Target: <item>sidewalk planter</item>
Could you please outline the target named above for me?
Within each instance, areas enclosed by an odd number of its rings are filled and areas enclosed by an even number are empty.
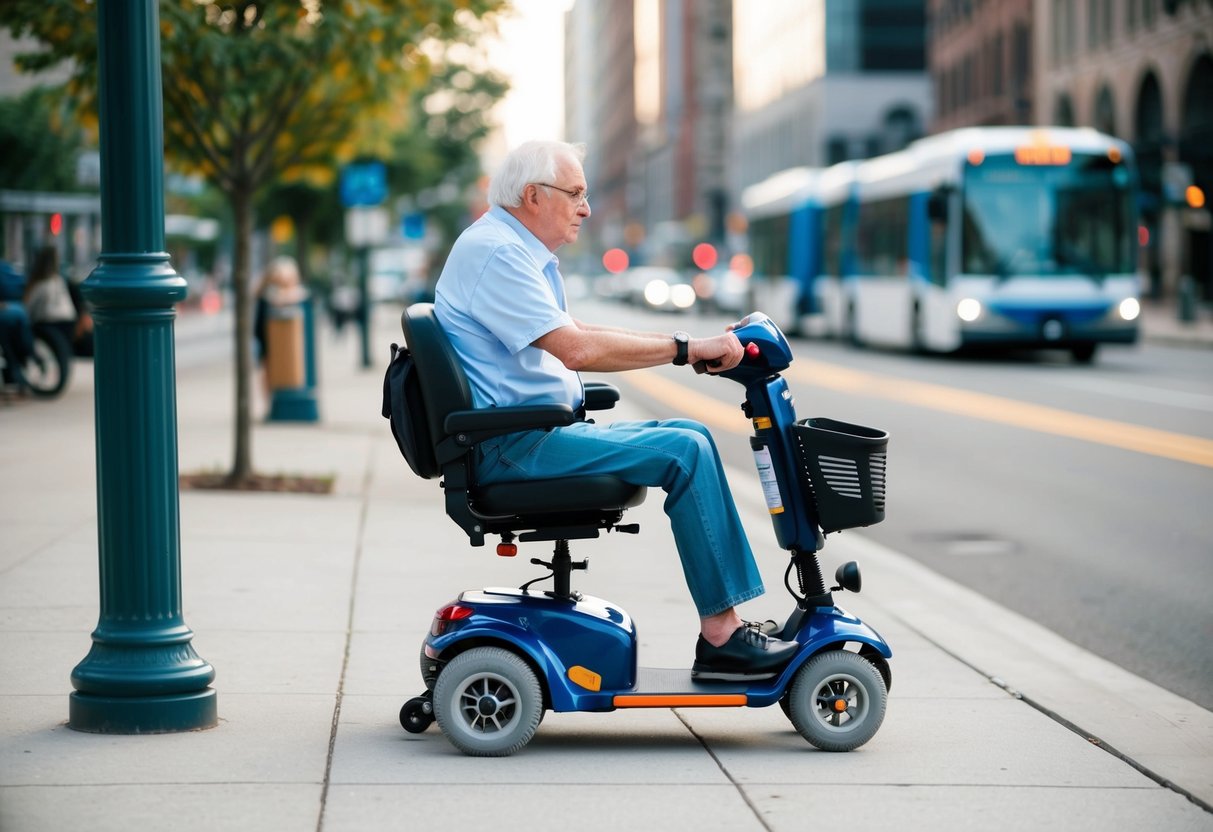
[[[266,324],[267,345],[266,370],[271,399],[268,421],[318,422],[319,416],[316,388],[317,384],[314,304],[310,296],[298,302],[271,307]]]

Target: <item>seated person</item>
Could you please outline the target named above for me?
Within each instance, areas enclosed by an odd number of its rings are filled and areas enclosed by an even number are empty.
[[[20,391],[28,387],[22,368],[33,348],[33,337],[31,324],[22,300],[26,280],[18,271],[5,262],[0,261],[0,352],[4,358],[3,381],[5,385],[16,386]]]
[[[716,373],[737,366],[744,350],[732,331],[708,338],[630,331],[584,323],[570,316],[555,250],[575,240],[590,211],[582,164],[584,147],[557,142],[527,142],[508,154],[489,187],[490,210],[463,232],[452,248],[436,287],[435,313],[464,366],[477,408],[558,402],[579,410],[584,395],[579,371],[620,371],[671,363],[683,365],[706,361]],[[476,474],[481,483],[574,476],[610,475],[637,486],[660,486],[667,494],[665,505],[686,579],[699,615],[700,631],[692,674],[699,679],[736,680],[768,678],[778,672],[796,652],[796,644],[768,637],[760,625],[743,622],[735,607],[763,593],[764,588],[729,489],[716,446],[705,426],[685,418],[599,425],[584,421],[551,430],[521,431],[481,443]]]

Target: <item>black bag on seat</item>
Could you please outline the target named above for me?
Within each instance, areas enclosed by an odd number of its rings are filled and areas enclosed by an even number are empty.
[[[435,457],[421,392],[420,381],[414,359],[410,351],[393,343],[391,347],[391,360],[385,374],[382,407],[382,415],[389,419],[392,433],[402,454],[415,474],[423,478],[432,478],[441,471]]]

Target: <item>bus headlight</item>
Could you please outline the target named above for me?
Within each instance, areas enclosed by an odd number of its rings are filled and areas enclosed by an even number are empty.
[[[969,322],[974,322],[982,315],[982,305],[978,300],[971,298],[966,298],[959,301],[957,305],[956,312],[958,316],[962,321]]]
[[[1140,304],[1136,298],[1126,298],[1119,303],[1118,308],[1118,312],[1121,318],[1126,321],[1132,321],[1137,319],[1140,314],[1141,309]]]

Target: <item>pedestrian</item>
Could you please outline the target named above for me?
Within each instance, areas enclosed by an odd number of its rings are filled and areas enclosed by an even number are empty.
[[[583,168],[584,146],[557,142],[527,142],[509,153],[490,183],[490,210],[463,232],[453,246],[435,288],[435,313],[465,368],[476,408],[559,402],[580,410],[582,403],[581,371],[612,372],[668,364],[687,365],[706,361],[715,373],[738,365],[744,350],[732,331],[708,338],[691,338],[685,333],[637,332],[585,323],[570,316],[556,250],[576,240],[591,212]],[[637,486],[660,486],[668,495],[664,504],[701,627],[691,674],[700,679],[737,680],[771,677],[794,655],[796,644],[769,637],[760,625],[743,622],[735,607],[764,593],[761,578],[730,492],[716,446],[706,427],[688,418],[623,422],[603,426],[584,420],[562,428],[517,432],[480,443],[476,474],[480,483],[608,474]]]
[[[73,344],[76,339],[77,312],[67,280],[59,271],[59,253],[53,245],[44,245],[37,250],[24,295],[26,310],[32,325],[40,325],[60,331],[66,344]]]

